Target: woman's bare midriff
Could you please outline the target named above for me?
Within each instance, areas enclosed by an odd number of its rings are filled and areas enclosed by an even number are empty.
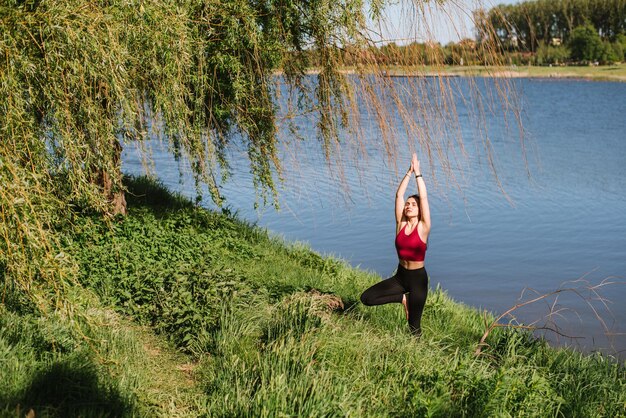
[[[421,268],[425,266],[423,261],[412,261],[399,259],[399,264],[403,267],[408,270],[416,270]]]

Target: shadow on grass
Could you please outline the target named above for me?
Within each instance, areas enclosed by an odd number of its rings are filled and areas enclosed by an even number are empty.
[[[99,379],[96,367],[91,360],[83,356],[71,356],[35,373],[29,385],[20,393],[5,398],[5,394],[0,395],[0,404],[4,404],[6,409],[0,412],[5,413],[12,410],[18,416],[22,416],[32,409],[36,416],[65,417],[106,417],[131,416],[133,412],[133,405],[121,396],[117,389]]]
[[[158,210],[166,211],[171,210],[193,208],[194,204],[191,200],[179,194],[174,193],[167,189],[160,181],[144,176],[125,176],[123,182],[127,189],[126,198],[128,206],[148,206]]]
[[[158,180],[145,176],[124,176],[124,184],[127,189],[125,195],[129,211],[138,211],[138,213],[149,210],[158,220],[175,218],[180,224],[187,224],[191,223],[200,228],[208,228],[212,230],[227,227],[226,229],[235,229],[246,239],[252,239],[259,234],[254,229],[254,225],[238,219],[237,215],[226,208],[222,208],[221,212],[205,208],[196,204],[188,197],[170,190]]]

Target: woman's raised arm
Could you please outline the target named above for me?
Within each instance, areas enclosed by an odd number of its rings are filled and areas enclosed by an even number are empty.
[[[404,219],[404,203],[405,205],[404,196],[407,188],[411,178],[411,174],[414,170],[413,162],[412,161],[410,168],[405,175],[401,181],[396,192],[395,205],[396,229],[396,234],[398,231],[401,223]]]
[[[430,212],[427,193],[426,186],[420,170],[420,163],[418,159],[416,154],[414,152],[412,160],[412,165],[416,178],[418,193],[420,197],[420,205],[421,219],[424,235],[428,236],[431,226]]]

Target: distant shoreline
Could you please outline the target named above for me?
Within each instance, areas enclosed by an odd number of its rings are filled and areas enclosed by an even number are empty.
[[[348,74],[353,74],[359,71],[366,73],[384,75],[391,77],[487,77],[510,78],[539,78],[562,79],[582,79],[596,81],[626,82],[626,63],[606,66],[496,66],[491,67],[475,66],[432,66],[412,67],[394,66],[373,68],[369,67],[358,70],[353,67],[344,67],[341,71]],[[320,73],[318,69],[312,68],[306,72],[312,74]]]
[[[489,68],[483,67],[446,67],[443,72],[447,74],[452,74],[460,76],[473,76],[492,77],[515,78],[546,78],[569,79],[582,79],[602,81],[607,81],[626,82],[626,64],[618,64],[620,65],[606,66],[547,66],[493,67]]]

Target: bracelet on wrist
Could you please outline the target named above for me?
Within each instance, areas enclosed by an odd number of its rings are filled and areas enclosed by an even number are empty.
[[[423,177],[422,174],[419,174],[415,175],[416,179],[420,177]]]

